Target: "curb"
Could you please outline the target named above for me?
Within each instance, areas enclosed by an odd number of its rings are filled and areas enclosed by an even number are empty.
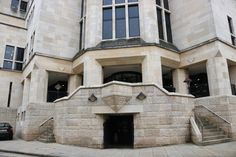
[[[9,153],[17,154],[26,155],[40,157],[61,157],[63,156],[52,155],[42,154],[30,153],[17,151],[5,150],[0,149],[0,152]]]

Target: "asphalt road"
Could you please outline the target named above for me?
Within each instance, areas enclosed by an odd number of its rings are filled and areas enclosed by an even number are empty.
[[[7,153],[0,152],[0,157],[36,157],[34,156],[30,156],[17,154]]]

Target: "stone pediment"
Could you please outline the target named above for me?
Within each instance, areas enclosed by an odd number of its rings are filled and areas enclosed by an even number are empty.
[[[132,97],[132,87],[121,85],[112,84],[112,85],[105,87],[102,90],[102,99],[106,105],[107,105],[115,112],[117,112],[122,108],[129,102]]]

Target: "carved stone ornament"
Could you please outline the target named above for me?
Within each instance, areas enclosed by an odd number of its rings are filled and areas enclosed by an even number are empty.
[[[87,99],[91,102],[93,102],[97,101],[97,97],[93,94]]]
[[[142,100],[146,99],[146,95],[142,92],[140,92],[138,96],[136,98],[140,100]]]

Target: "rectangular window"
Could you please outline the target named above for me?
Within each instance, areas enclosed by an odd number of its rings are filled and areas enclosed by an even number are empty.
[[[83,46],[82,47],[83,39],[83,21],[81,21],[80,24],[80,33],[79,40],[80,44],[79,42],[80,46],[80,50],[82,50]]]
[[[236,46],[236,37],[232,36],[231,35],[232,44]]]
[[[103,40],[110,39],[119,39],[123,38],[136,37],[140,36],[140,30],[139,13],[138,0],[103,0],[103,29],[102,38]]]
[[[103,39],[112,39],[112,8],[104,8],[103,11]]]
[[[228,16],[227,18],[228,18],[229,29],[231,34],[234,34],[233,23],[232,18]]]
[[[156,0],[156,4],[160,6],[161,6],[161,0]]]
[[[163,0],[164,4],[164,8],[168,10],[169,10],[169,5],[168,0]]]
[[[9,108],[10,106],[11,100],[12,88],[12,84],[14,83],[10,82],[9,88],[8,99],[7,107]]]
[[[116,7],[115,12],[115,16],[116,32],[116,38],[125,38],[126,36],[126,24],[125,11],[125,7],[123,6],[121,7]]]
[[[11,3],[11,8],[13,11],[17,11],[18,9],[19,4],[19,0],[12,0]]]
[[[166,25],[167,37],[167,41],[171,43],[173,42],[172,39],[171,23],[170,18],[170,13],[165,12]]]
[[[159,38],[163,40],[164,40],[163,26],[162,19],[162,10],[158,8],[157,9],[157,16],[158,24]]]
[[[20,48],[18,47],[17,46],[16,51],[15,53],[15,48],[16,47],[7,45],[6,47],[4,59],[3,63],[3,67],[4,69],[13,70],[11,69],[15,70],[19,70],[21,71],[23,66],[24,54],[24,48]]]
[[[28,2],[25,1],[21,1],[20,8],[21,13],[22,12],[26,12],[27,10],[27,8]]]
[[[139,10],[137,5],[132,5],[134,6],[129,6],[128,10],[129,20],[129,36],[132,37],[140,36],[140,32],[139,17]]]

